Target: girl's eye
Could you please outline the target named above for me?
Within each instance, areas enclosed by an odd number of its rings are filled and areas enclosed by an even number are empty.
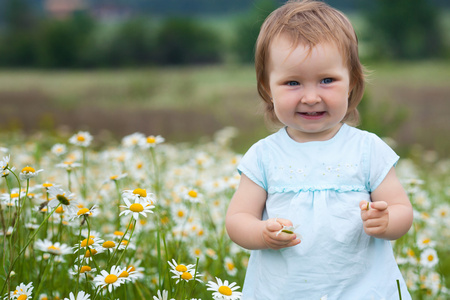
[[[288,81],[287,84],[289,86],[298,86],[299,84],[299,82],[295,81]]]
[[[326,78],[322,80],[321,83],[325,84],[329,84],[333,82],[333,79],[331,78]]]

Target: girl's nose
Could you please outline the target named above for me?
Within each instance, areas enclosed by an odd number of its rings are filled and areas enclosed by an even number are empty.
[[[307,88],[309,89],[305,89],[305,92],[301,100],[302,103],[305,104],[309,105],[313,105],[321,101],[321,99],[315,88]]]

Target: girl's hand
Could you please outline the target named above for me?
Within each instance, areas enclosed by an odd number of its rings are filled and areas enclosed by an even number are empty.
[[[377,237],[383,235],[387,230],[389,223],[389,214],[388,205],[385,201],[369,202],[365,201],[361,201],[359,205],[361,209],[361,216],[363,223],[363,227],[366,234],[370,236]]]
[[[262,238],[267,247],[275,250],[279,249],[293,246],[298,245],[301,241],[297,237],[295,233],[290,234],[290,233],[283,232],[279,233],[283,226],[292,226],[292,222],[290,220],[277,218],[273,219],[273,218],[265,221],[265,225],[262,232]]]

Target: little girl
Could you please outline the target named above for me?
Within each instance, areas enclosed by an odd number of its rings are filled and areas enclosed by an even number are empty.
[[[243,157],[238,167],[241,177],[240,184],[230,203],[226,218],[227,231],[233,241],[243,247],[252,250],[243,290],[243,299],[269,300],[320,299],[325,296],[329,299],[355,300],[360,299],[401,299],[411,299],[404,281],[395,261],[389,240],[397,239],[406,233],[412,225],[413,214],[410,202],[396,175],[394,167],[399,157],[376,135],[348,126],[358,122],[357,106],[364,92],[364,74],[358,56],[357,37],[348,19],[341,13],[322,2],[310,1],[290,1],[273,12],[265,21],[261,29],[256,46],[256,67],[258,91],[264,101],[268,117],[283,126],[279,131],[254,144]]]

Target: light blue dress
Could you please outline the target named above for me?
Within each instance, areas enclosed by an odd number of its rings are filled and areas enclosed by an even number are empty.
[[[395,261],[390,241],[369,237],[363,229],[359,205],[360,200],[370,201],[370,193],[376,189],[399,158],[391,148],[375,135],[344,124],[332,139],[325,141],[298,143],[291,139],[284,128],[253,145],[244,156],[237,169],[267,191],[268,196],[262,218],[281,218],[290,219],[294,225],[300,225],[295,231],[302,241],[299,245],[279,250],[252,250],[243,289],[243,300],[276,300],[311,299],[318,300],[327,294],[329,300],[337,299],[342,300],[399,299],[397,284],[399,279],[403,300],[411,299],[401,274]]]

